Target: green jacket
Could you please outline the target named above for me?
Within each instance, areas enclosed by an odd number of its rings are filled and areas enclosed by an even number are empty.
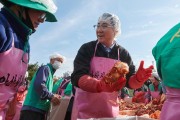
[[[176,25],[165,34],[158,42],[155,46],[152,51],[152,53],[156,61],[157,70],[159,75],[163,81],[165,86],[171,87],[174,88],[180,88],[180,73],[179,75],[180,67],[180,23],[179,23]]]
[[[67,85],[62,86],[62,84],[64,81],[65,79],[66,81],[66,78],[62,78],[56,82],[53,87],[53,93],[62,95],[63,96],[71,96],[72,94],[72,84],[70,80],[68,80],[70,81],[65,84]],[[62,92],[64,93],[59,93],[58,89],[59,90],[60,89],[64,90]]]
[[[153,84],[150,84],[149,87],[150,91],[155,91],[155,89]],[[159,92],[163,90],[162,89],[161,83],[159,83],[158,88],[158,90]]]
[[[26,98],[24,102],[24,105],[30,106],[46,111],[48,111],[50,106],[50,101],[46,99],[47,100],[42,100],[38,94],[35,90],[34,88],[34,84],[37,72],[36,72],[31,81],[29,89],[28,90],[28,94],[27,92]],[[46,81],[46,86],[50,93],[51,91],[52,93],[53,83],[53,74],[52,67],[49,63],[48,65],[49,69],[49,72],[50,70],[49,75]]]

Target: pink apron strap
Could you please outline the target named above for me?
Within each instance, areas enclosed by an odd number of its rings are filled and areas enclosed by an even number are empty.
[[[61,85],[60,86],[61,89],[65,84],[66,86],[66,82],[67,83],[71,80],[63,79],[66,81]]]
[[[59,88],[58,87],[58,91],[62,91],[61,92],[61,95],[64,96],[64,90],[66,90],[62,88],[65,86],[69,81],[70,83],[70,80],[64,79],[65,82],[63,84],[63,80]],[[58,92],[58,93],[59,93],[60,92]]]
[[[99,44],[99,40],[96,44],[94,54],[94,58],[95,56],[96,51],[97,49],[97,45]]]

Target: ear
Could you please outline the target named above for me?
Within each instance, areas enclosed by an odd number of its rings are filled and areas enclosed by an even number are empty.
[[[50,63],[53,64],[54,63],[54,59],[50,59]]]
[[[24,7],[18,5],[14,5],[9,8],[16,14],[16,17],[17,15],[20,19],[23,15],[24,18],[25,14],[25,10]]]
[[[114,29],[114,35],[115,39],[119,34],[119,31]]]
[[[65,62],[64,61],[61,57],[61,63]]]

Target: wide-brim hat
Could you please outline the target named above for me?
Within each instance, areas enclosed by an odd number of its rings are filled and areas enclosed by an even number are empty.
[[[56,22],[57,20],[54,14],[56,12],[57,8],[53,1],[51,0],[0,0],[1,3],[6,6],[6,3],[9,2],[13,3],[17,5],[33,9],[42,11],[46,12],[46,21],[51,22]]]

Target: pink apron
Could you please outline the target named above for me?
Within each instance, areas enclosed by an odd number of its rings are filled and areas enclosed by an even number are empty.
[[[132,100],[134,101],[131,102],[143,103],[147,103],[148,99],[147,101],[146,95],[147,97],[148,92],[140,91],[135,91],[134,94],[133,98],[136,98]]]
[[[154,88],[156,87],[152,84],[150,92],[153,100],[155,98],[160,98],[160,94],[159,96],[160,93],[159,89],[160,90],[159,88],[160,84],[159,84],[157,89]],[[153,87],[153,88],[152,89],[152,87]]]
[[[13,99],[14,95],[16,92],[18,86],[24,81],[24,77],[27,69],[28,64],[24,62],[28,62],[28,53],[24,54],[24,51],[21,50],[17,48],[15,48],[14,43],[14,39],[13,37],[12,47],[8,50],[2,53],[0,53],[0,120],[4,120],[6,111],[8,106],[8,102]]]
[[[135,91],[134,94],[134,96],[138,95],[138,94],[143,92],[145,96],[145,94],[148,92],[139,91]]]
[[[75,99],[74,99],[72,115],[72,120],[77,120],[77,118],[83,119],[94,118],[110,118],[118,116],[119,112],[119,105],[117,104],[118,100],[118,92],[114,92],[112,93],[108,92],[94,93],[83,91],[82,89],[78,88],[76,88]],[[95,55],[97,47],[97,42],[95,49],[94,57],[92,58],[91,63],[91,72],[92,76],[100,80],[113,66],[118,60],[111,59],[109,58],[99,57],[95,57]],[[119,57],[119,48],[118,50],[118,59]]]
[[[62,96],[65,96],[64,92],[65,90],[64,86],[71,81],[67,79],[63,79],[65,80],[63,81],[62,82],[59,88],[58,87],[58,92],[57,93]],[[67,95],[67,97],[68,97],[68,96]]]
[[[151,93],[152,99],[156,98],[160,98],[159,92],[160,93],[159,91],[151,91]]]
[[[180,120],[180,89],[178,89],[166,87],[166,101],[164,102],[160,117],[160,120]]]
[[[20,116],[20,112],[24,102],[27,92],[27,90],[26,89],[23,93],[23,96],[21,100],[16,102],[16,112],[14,118],[13,116],[13,120],[19,120]]]

